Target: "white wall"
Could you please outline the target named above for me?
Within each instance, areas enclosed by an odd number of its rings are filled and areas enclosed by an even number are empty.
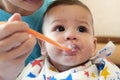
[[[95,34],[97,36],[111,36],[120,37],[120,0],[80,0],[87,5],[90,9],[92,13],[94,18]]]

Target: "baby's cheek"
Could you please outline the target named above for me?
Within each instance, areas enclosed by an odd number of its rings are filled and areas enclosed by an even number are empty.
[[[57,47],[49,43],[46,43],[46,47],[48,52],[50,52],[55,51]]]

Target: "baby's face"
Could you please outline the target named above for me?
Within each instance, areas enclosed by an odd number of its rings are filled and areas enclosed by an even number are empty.
[[[52,45],[48,43],[45,44],[46,46],[47,51],[53,65],[54,64],[56,66],[61,66],[59,65],[66,66],[75,66],[80,64],[84,62],[93,56],[95,52],[96,44],[96,40],[93,35],[92,23],[92,19],[90,13],[84,8],[80,6],[76,5],[71,5],[73,6],[67,5],[62,5],[55,7],[50,10],[46,15],[45,17],[45,21],[43,27],[43,31],[46,36],[59,43],[62,45],[67,46],[73,49],[70,51],[64,51],[60,49],[59,49],[53,45]]]

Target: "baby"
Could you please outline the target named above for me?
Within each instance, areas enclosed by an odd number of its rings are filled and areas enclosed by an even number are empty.
[[[43,57],[38,58],[30,63],[23,71],[20,75],[19,74],[18,80],[119,80],[120,78],[120,69],[112,63],[111,63],[104,58],[100,58],[98,57],[95,59],[92,58],[96,55],[96,48],[97,40],[94,36],[93,20],[92,15],[88,7],[84,4],[78,0],[56,0],[49,6],[44,15],[43,24],[43,34],[64,46],[66,46],[72,49],[73,50],[65,51],[60,49],[49,43],[43,41],[39,41],[40,46]]]

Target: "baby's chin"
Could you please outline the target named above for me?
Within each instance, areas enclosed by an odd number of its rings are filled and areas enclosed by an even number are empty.
[[[85,65],[88,61],[89,63],[89,60],[87,60],[83,62],[77,62],[79,63],[75,62],[69,62],[65,64],[66,68],[68,66],[75,68],[73,67],[81,66]]]
[[[65,62],[67,63],[63,63],[62,65],[67,67],[71,67],[72,68],[77,66],[81,64],[81,63],[69,62]]]

